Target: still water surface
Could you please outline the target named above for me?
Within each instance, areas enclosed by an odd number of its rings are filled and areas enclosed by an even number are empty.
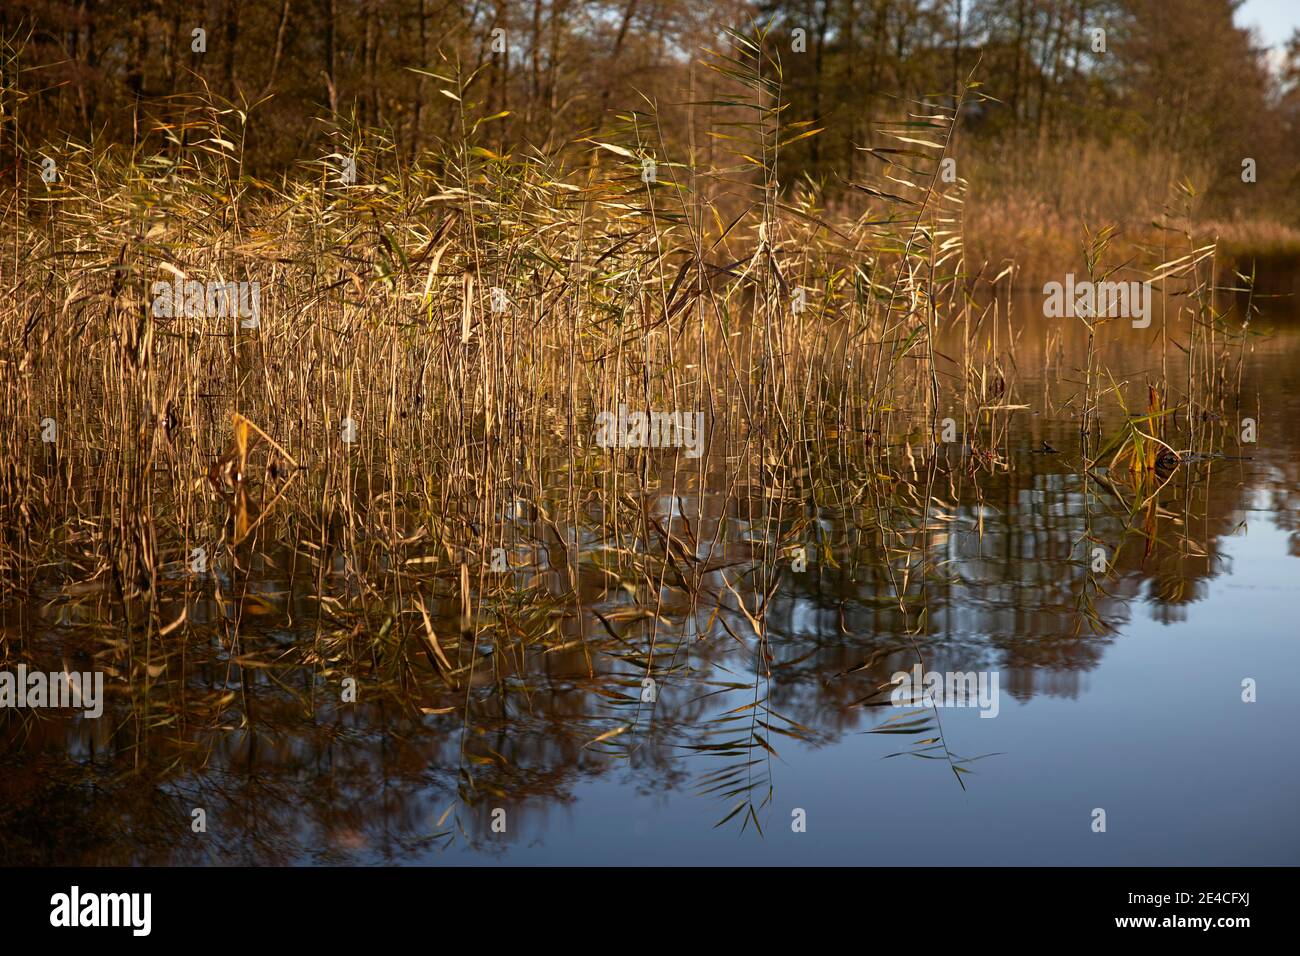
[[[1277,306],[1243,362],[1242,409],[1260,420],[1259,442],[1227,450],[1244,457],[1185,465],[1161,493],[1155,543],[1128,536],[1096,601],[1100,633],[1081,617],[1086,529],[1105,543],[1121,540],[1121,516],[1099,504],[1085,509],[1072,385],[1050,360],[1079,346],[1028,319],[1017,348],[1017,400],[1032,407],[1016,414],[1002,452],[1009,467],[954,485],[946,531],[930,538],[943,572],[924,586],[929,620],[916,640],[929,671],[982,671],[998,677],[997,717],[969,708],[940,708],[943,740],[951,754],[973,759],[959,779],[945,756],[923,751],[917,735],[875,733],[900,710],[860,702],[916,658],[874,551],[880,541],[852,503],[816,515],[829,549],[813,549],[807,573],[786,576],[769,610],[768,659],[755,682],[755,647],[739,613],[723,611],[737,638],[710,623],[669,593],[657,640],[671,663],[653,706],[640,702],[636,654],[615,647],[592,654],[592,674],[580,649],[535,647],[501,665],[488,633],[476,647],[485,662],[471,696],[422,689],[417,710],[381,694],[345,707],[316,685],[311,667],[267,667],[276,650],[316,640],[318,620],[307,594],[271,570],[251,588],[265,597],[246,615],[238,654],[217,642],[182,668],[183,680],[140,728],[140,700],[112,700],[109,720],[0,714],[0,863],[843,864],[847,865],[1024,864],[1300,864],[1300,693],[1300,322]],[[80,612],[51,591],[39,606],[6,610],[7,634],[23,633],[24,660],[58,662],[76,642]],[[726,540],[743,546],[746,528],[735,510],[689,478],[651,503],[660,516],[702,511],[701,540],[721,525]],[[630,645],[644,646],[650,631],[624,600],[589,581],[583,596]],[[1133,383],[1159,371],[1149,335],[1108,342],[1102,359]],[[227,613],[210,593],[190,610],[196,626]],[[757,732],[772,749],[728,746]],[[207,833],[192,832],[192,809],[205,809]],[[1244,680],[1257,682],[1257,702],[1242,702]],[[1105,810],[1106,832],[1093,832],[1095,809]],[[493,832],[494,810],[504,810],[505,833]],[[748,795],[753,805],[719,824]],[[588,613],[585,634],[605,627]]]

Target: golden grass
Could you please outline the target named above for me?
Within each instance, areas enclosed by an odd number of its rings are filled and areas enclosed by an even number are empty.
[[[879,132],[894,147],[870,151],[877,172],[855,187],[856,205],[833,213],[779,182],[780,145],[810,131],[783,125],[779,77],[759,68],[761,39],[740,38],[713,66],[738,89],[729,107],[747,118],[720,131],[732,151],[714,167],[665,155],[652,114],[628,114],[576,165],[535,149],[501,157],[476,138],[487,118],[466,105],[457,136],[411,166],[375,131],[337,130],[332,148],[276,185],[242,174],[240,113],[204,104],[185,128],[158,129],[139,150],[70,144],[57,181],[6,194],[0,326],[0,597],[25,604],[43,589],[100,582],[127,639],[110,646],[144,687],[200,630],[187,617],[194,592],[234,588],[250,614],[249,571],[277,560],[314,579],[315,640],[301,657],[332,679],[366,665],[402,684],[417,654],[445,687],[462,693],[501,676],[498,654],[487,677],[476,663],[487,635],[507,653],[603,647],[645,677],[676,666],[682,620],[705,607],[735,641],[754,643],[755,688],[768,677],[766,616],[791,548],[816,536],[818,508],[865,509],[880,546],[876,557],[918,661],[928,612],[907,596],[938,569],[930,541],[944,530],[941,495],[956,501],[981,470],[1001,468],[1017,402],[1013,329],[989,292],[1013,274],[995,254],[987,267],[966,252],[967,229],[985,241],[997,224],[1015,223],[1014,244],[1053,250],[1079,243],[1076,225],[1133,201],[1123,187],[1074,209],[1071,191],[967,208],[967,171],[951,185],[937,175],[954,129],[955,109],[928,105]],[[1191,233],[1161,235],[1181,293],[1159,332],[1187,330],[1188,383],[1215,394],[1228,385],[1209,283]],[[599,448],[594,419],[620,408],[705,416],[706,453],[693,459],[680,448]],[[155,312],[154,283],[259,282],[260,321]],[[627,647],[615,615],[595,613],[603,632],[587,632],[585,611],[614,593],[649,631],[644,646]],[[743,542],[704,537],[706,505],[747,524]],[[1087,413],[1107,388],[1090,329],[1083,384]],[[1109,232],[1092,233],[1086,272],[1103,274]],[[948,417],[961,429],[955,467],[938,441]],[[196,547],[223,573],[208,576],[191,568]],[[233,653],[241,640],[238,614],[221,636]],[[942,330],[957,330],[956,354],[938,352]],[[447,75],[444,89],[464,104],[466,83]],[[734,634],[721,607],[749,626]],[[1191,435],[1194,448],[1209,448],[1209,431]],[[340,181],[353,158],[356,182]]]

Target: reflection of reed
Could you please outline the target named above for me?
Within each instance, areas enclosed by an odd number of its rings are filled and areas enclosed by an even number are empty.
[[[442,669],[422,655],[417,641],[390,636],[420,624],[414,608],[381,639],[385,602],[316,600],[309,564],[285,578],[295,559],[292,546],[269,547],[244,584],[229,578],[217,597],[186,598],[178,583],[162,587],[162,614],[170,618],[188,603],[193,627],[220,635],[233,617],[242,620],[239,654],[171,654],[153,690],[155,712],[174,712],[181,722],[155,727],[126,695],[113,699],[117,734],[103,736],[110,723],[8,718],[11,751],[80,754],[72,762],[11,763],[3,829],[31,826],[31,792],[47,792],[41,812],[72,815],[87,832],[84,861],[275,862],[410,858],[467,841],[482,848],[490,808],[506,807],[516,841],[541,832],[583,776],[624,774],[647,790],[695,787],[703,794],[732,793],[742,782],[727,762],[737,709],[751,705],[755,689],[743,676],[753,637],[715,567],[734,581],[756,562],[755,521],[772,512],[771,497],[759,486],[742,498],[688,493],[678,504],[657,494],[629,506],[654,516],[660,531],[612,556],[583,534],[554,534],[540,513],[516,522],[515,582],[532,588],[525,600],[485,592],[478,600],[498,623],[480,638],[478,662],[457,625],[458,585],[427,591],[430,617],[449,666]],[[1064,459],[1033,456],[1029,439],[1017,443],[1012,468],[955,490],[959,503],[941,531],[928,532],[927,573],[912,577],[899,609],[866,501],[795,509],[787,527],[813,543],[811,574],[787,575],[765,614],[772,653],[770,690],[759,700],[785,720],[764,719],[778,731],[823,744],[875,722],[879,713],[853,705],[915,659],[901,630],[924,605],[926,665],[935,670],[998,670],[1010,696],[1077,695],[1079,675],[1095,665],[1112,637],[1076,635],[1074,596],[1082,573],[1076,544],[1086,525],[1082,482]],[[1163,493],[1162,502],[1188,502],[1204,533],[1202,556],[1177,537],[1158,535],[1153,546],[1120,549],[1099,614],[1117,624],[1140,596],[1161,610],[1186,605],[1216,568],[1217,540],[1232,532],[1260,477],[1278,489],[1299,477],[1294,450],[1262,475],[1241,464],[1185,470]],[[563,611],[565,540],[589,542],[577,565],[582,619]],[[698,589],[670,585],[659,599],[634,582],[657,581],[672,554],[687,578],[698,568]],[[214,841],[176,836],[194,805],[228,836]],[[282,623],[324,616],[325,628],[315,642],[288,643]],[[1128,516],[1100,510],[1091,532],[1101,540],[1122,540]],[[338,704],[337,680],[344,673],[362,674],[363,698],[354,708]],[[28,843],[18,851],[29,862],[63,860],[55,847]],[[653,706],[640,701],[640,676],[647,667],[661,679]],[[1278,522],[1294,524],[1294,495],[1282,493]],[[85,784],[92,780],[113,798],[85,804]],[[896,522],[906,514],[897,498],[876,498]],[[658,627],[665,643],[647,658],[651,627]],[[667,540],[694,542],[694,564]],[[1067,422],[1045,433],[1068,448]],[[789,487],[796,499],[823,480],[816,468],[805,488]],[[592,745],[605,728],[627,725],[627,732]],[[786,735],[763,731],[763,739],[778,752]],[[373,580],[383,569],[358,562],[354,570]],[[135,752],[147,755],[146,766],[132,773]],[[524,640],[519,649],[502,639],[512,632]]]

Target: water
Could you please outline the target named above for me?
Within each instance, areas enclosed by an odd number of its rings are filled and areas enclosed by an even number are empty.
[[[593,565],[583,564],[581,621],[538,592],[519,598],[516,622],[523,632],[554,631],[526,649],[480,634],[472,692],[446,689],[430,667],[414,671],[381,654],[357,704],[338,700],[347,639],[283,548],[257,566],[243,601],[208,591],[188,605],[189,623],[211,635],[170,660],[145,689],[119,678],[103,720],[32,711],[0,711],[0,863],[26,863],[1007,864],[1289,865],[1299,863],[1300,700],[1289,679],[1300,671],[1300,633],[1293,611],[1300,593],[1300,325],[1279,306],[1242,361],[1241,407],[1220,406],[1221,416],[1258,418],[1259,442],[1222,449],[1234,458],[1185,464],[1137,520],[1079,475],[1078,336],[1032,318],[1032,300],[1017,312],[1016,411],[999,453],[1008,467],[969,476],[958,453],[934,488],[944,526],[928,537],[936,572],[906,585],[911,624],[926,606],[925,631],[913,637],[929,671],[981,671],[998,677],[997,717],[970,708],[940,707],[941,733],[879,734],[903,709],[859,703],[916,659],[882,555],[877,518],[895,513],[866,499],[829,496],[808,520],[809,570],[785,575],[769,611],[766,655],[727,589],[741,565],[712,572],[694,614],[683,591],[665,586],[658,628]],[[39,604],[4,611],[14,662],[113,666],[112,633],[99,605],[50,588]],[[680,478],[678,504],[661,488],[648,510],[675,529],[702,510],[698,540],[722,533],[725,558],[743,562],[751,543],[734,497]],[[1103,343],[1102,362],[1134,391],[1161,371],[1151,333],[1122,332]],[[1084,613],[1088,555],[1099,544],[1116,569],[1092,593],[1094,628]],[[455,641],[454,601],[431,607],[434,631]],[[641,701],[645,653],[654,638],[657,701]],[[344,596],[363,592],[337,562],[329,589]],[[558,571],[516,573],[518,585],[554,586]],[[1123,414],[1111,401],[1102,415],[1107,435]],[[522,550],[556,567],[556,548]],[[184,603],[169,596],[161,619],[172,621]],[[1242,702],[1245,680],[1257,682],[1257,702]],[[1105,810],[1106,832],[1094,832],[1095,810]],[[195,809],[204,811],[207,832],[194,832]]]

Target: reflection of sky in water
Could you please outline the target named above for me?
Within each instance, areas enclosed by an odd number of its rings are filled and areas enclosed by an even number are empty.
[[[1300,402],[1294,379],[1295,334],[1257,346],[1265,367],[1247,388],[1251,413],[1258,394],[1266,421],[1259,446],[1241,449],[1252,461],[1213,465],[1209,523],[1194,514],[1190,534],[1203,545],[1207,527],[1215,538],[1210,561],[1187,558],[1181,594],[1157,596],[1163,579],[1181,580],[1168,552],[1143,559],[1141,542],[1128,542],[1105,614],[1115,633],[1074,638],[1068,603],[1079,586],[1082,530],[1084,509],[1080,478],[1045,469],[1001,499],[988,489],[983,503],[963,502],[948,535],[935,535],[934,549],[951,561],[949,590],[933,586],[927,660],[934,669],[997,668],[1001,679],[1001,714],[989,721],[970,708],[940,711],[949,747],[962,757],[995,754],[973,764],[964,793],[943,761],[886,755],[907,749],[897,737],[864,733],[892,715],[884,708],[843,720],[826,710],[817,728],[833,734],[824,746],[778,741],[781,760],[772,760],[773,802],[759,814],[767,836],[739,835],[738,818],[713,830],[730,805],[619,768],[575,783],[569,802],[531,807],[523,836],[496,843],[494,853],[476,854],[457,847],[424,859],[469,862],[645,864],[714,864],[1275,865],[1300,863],[1300,823],[1293,812],[1300,792],[1300,698],[1291,686],[1300,669],[1300,634],[1295,607],[1300,571],[1291,531],[1297,523],[1295,428]],[[802,590],[773,604],[773,632],[801,639],[840,632],[884,635],[897,625],[889,610],[857,608]],[[1093,531],[1113,540],[1117,518],[1094,506]],[[707,756],[687,755],[684,765],[697,775],[711,769]],[[792,809],[807,810],[807,833],[791,833]],[[1241,702],[1244,678],[1258,681],[1258,702]],[[1093,809],[1107,813],[1107,833],[1092,833]],[[1042,423],[1055,445],[1072,427]],[[983,509],[983,541],[970,531]],[[780,710],[783,690],[776,685],[771,698]]]
[[[577,784],[570,805],[550,805],[530,820],[528,839],[504,843],[504,859],[520,863],[673,864],[678,862],[764,864],[776,859],[790,864],[1198,865],[1295,864],[1300,858],[1300,822],[1293,813],[1300,783],[1295,732],[1300,725],[1300,702],[1291,678],[1300,671],[1300,637],[1293,602],[1276,597],[1295,593],[1297,567],[1284,534],[1267,521],[1256,521],[1248,533],[1225,542],[1237,574],[1209,581],[1206,596],[1186,621],[1161,625],[1141,603],[1095,667],[1084,675],[1074,699],[1043,694],[1018,702],[1003,690],[999,717],[981,720],[976,710],[946,709],[941,712],[951,748],[964,756],[1001,752],[976,763],[964,793],[942,762],[884,755],[899,749],[896,738],[850,732],[829,748],[811,749],[786,741],[774,766],[775,800],[763,817],[766,839],[739,834],[733,825],[709,829],[727,807],[689,793],[643,794],[616,774]],[[454,850],[425,858],[468,862],[501,859]],[[792,834],[789,815],[796,806],[807,811],[807,833]],[[1107,833],[1091,832],[1092,810],[1099,806],[1107,811]],[[1258,702],[1242,703],[1241,680],[1258,680]],[[799,628],[816,627],[816,610],[800,602]]]
[[[920,640],[928,670],[997,670],[1001,713],[990,721],[973,709],[940,710],[948,746],[961,757],[995,754],[973,764],[964,793],[944,761],[885,755],[909,749],[907,738],[866,733],[897,712],[849,707],[877,682],[913,663],[879,562],[880,537],[863,512],[846,512],[823,500],[807,527],[809,574],[788,582],[771,605],[772,707],[814,729],[815,744],[769,735],[781,756],[754,769],[773,778],[773,801],[759,812],[766,836],[739,832],[740,817],[713,829],[736,801],[695,792],[722,760],[690,751],[710,718],[753,701],[752,688],[714,695],[702,680],[751,680],[753,656],[717,627],[701,642],[710,603],[692,620],[679,590],[660,590],[668,619],[656,638],[695,668],[695,683],[664,675],[653,740],[627,760],[583,744],[634,715],[608,706],[609,673],[629,678],[621,692],[636,694],[637,663],[598,654],[594,681],[577,655],[534,653],[529,678],[501,696],[493,691],[494,631],[480,634],[472,727],[462,735],[463,688],[455,712],[408,720],[387,700],[349,711],[310,697],[311,668],[278,672],[206,662],[196,667],[203,688],[246,690],[250,730],[220,710],[223,729],[185,753],[186,768],[154,781],[124,775],[101,784],[100,820],[126,820],[100,863],[149,837],[161,859],[175,846],[194,854],[182,861],[283,862],[958,864],[1300,864],[1300,826],[1293,811],[1300,792],[1297,598],[1300,459],[1300,337],[1293,331],[1260,344],[1246,366],[1245,407],[1261,411],[1261,441],[1247,462],[1215,463],[1210,481],[1175,482],[1160,501],[1170,516],[1192,509],[1187,532],[1210,556],[1179,556],[1173,519],[1162,518],[1161,543],[1146,556],[1139,535],[1127,539],[1098,606],[1113,633],[1076,632],[1075,604],[1089,548],[1082,483],[1069,452],[1078,427],[1058,405],[1055,417],[1023,415],[1008,449],[1015,471],[981,476],[979,496],[937,488],[951,521],[930,537],[930,558],[944,564],[926,583],[927,633]],[[67,757],[102,768],[130,768],[134,741],[105,722],[44,740],[43,765],[23,765],[31,780],[58,770],[61,813],[89,819],[87,788],[66,770]],[[226,603],[200,602],[188,611],[195,624],[241,619],[286,647],[315,637],[315,611],[298,605],[290,628],[282,614],[292,603],[283,580],[253,580],[241,605],[232,599],[230,574],[217,567]],[[702,504],[707,516],[726,521],[732,552],[713,552],[710,530],[698,529],[695,556],[717,562],[745,555],[768,534],[757,514],[700,493],[688,473],[672,498],[663,488],[648,498],[648,515],[674,525]],[[477,767],[476,780],[506,790],[458,813],[473,835],[440,852],[429,845],[439,817],[454,800],[462,740],[474,754],[509,753],[509,767]],[[631,594],[585,582],[583,602],[609,616],[635,652],[647,642]],[[507,553],[522,587],[561,555],[506,536]],[[614,565],[618,555],[594,528],[553,532],[582,542],[586,561]],[[1118,541],[1121,517],[1094,499],[1090,529],[1104,542]],[[334,554],[327,575],[336,594],[355,594],[358,570]],[[1121,338],[1114,361],[1129,370],[1150,361],[1146,339]],[[209,806],[211,838],[196,842],[176,807]],[[726,563],[703,578],[720,593],[741,573]],[[529,508],[517,505],[504,516],[525,537]],[[508,808],[508,834],[491,835],[490,812]],[[636,729],[616,742],[624,746],[645,734],[650,717],[638,707]],[[872,671],[839,678],[877,651],[884,655]],[[1241,680],[1258,680],[1258,703],[1241,703]],[[1044,438],[1066,453],[1050,459],[1029,453]],[[1021,356],[1025,368],[1040,367],[1041,338]],[[790,832],[792,809],[807,811],[807,833]],[[722,616],[747,641],[752,635],[739,613]],[[1026,402],[1041,400],[1031,377],[1017,383]],[[1108,833],[1090,831],[1096,807],[1106,809]],[[88,609],[53,607],[68,625]],[[587,619],[587,636],[603,637],[600,623]]]

